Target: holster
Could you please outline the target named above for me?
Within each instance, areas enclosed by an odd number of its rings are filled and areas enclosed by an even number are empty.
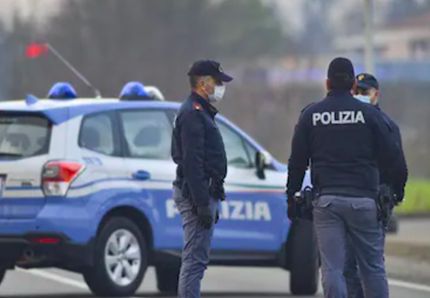
[[[295,207],[297,212],[296,212],[298,219],[306,219],[312,221],[313,219],[313,202],[316,198],[316,194],[313,188],[306,186],[299,194],[295,196],[294,201],[294,207]]]

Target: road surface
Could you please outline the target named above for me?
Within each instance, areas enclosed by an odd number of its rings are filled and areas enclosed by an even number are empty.
[[[395,235],[396,238],[414,241],[418,240],[419,241],[425,241],[430,242],[430,235],[429,231],[430,223],[430,218],[418,218],[416,219],[399,219],[399,230],[397,235]]]
[[[206,275],[203,286],[203,297],[208,297],[215,298],[219,297],[232,298],[267,298],[290,297],[288,286],[288,273],[279,269],[241,268],[210,267]],[[20,270],[9,272],[0,289],[0,297],[46,297],[59,298],[64,297],[71,298],[75,297],[79,298],[92,297],[81,277],[78,275],[55,269],[41,270],[24,271]],[[397,281],[393,281],[390,289],[391,293],[390,298],[426,298],[430,297],[430,287],[416,285]],[[156,289],[154,271],[150,268],[140,290],[132,297],[167,297],[159,294]],[[315,297],[323,297],[321,292]]]

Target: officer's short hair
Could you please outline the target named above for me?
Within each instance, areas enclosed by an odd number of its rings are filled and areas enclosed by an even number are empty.
[[[331,89],[340,90],[348,90],[352,89],[354,82],[354,78],[331,78],[329,79],[330,83],[330,87]]]
[[[189,76],[189,79],[190,85],[192,89],[196,88],[200,80],[206,80],[211,77],[209,76]]]
[[[195,88],[197,87],[199,81],[199,77],[197,76],[189,76],[190,87],[194,89]]]

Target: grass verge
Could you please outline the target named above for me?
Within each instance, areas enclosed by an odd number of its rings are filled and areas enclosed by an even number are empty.
[[[412,179],[408,181],[405,192],[405,199],[403,203],[399,206],[395,208],[395,212],[399,214],[421,214],[428,213],[430,216],[430,180],[418,179]]]

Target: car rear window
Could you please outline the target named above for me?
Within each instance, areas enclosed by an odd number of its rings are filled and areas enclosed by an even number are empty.
[[[50,135],[51,127],[49,120],[39,115],[0,113],[0,159],[15,158],[23,158],[46,154],[49,152]]]

